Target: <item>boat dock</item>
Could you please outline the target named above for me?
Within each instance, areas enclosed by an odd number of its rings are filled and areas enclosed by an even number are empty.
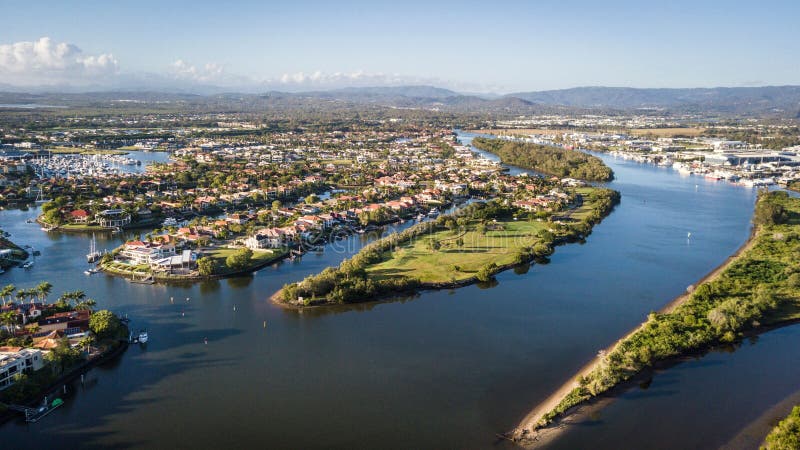
[[[46,396],[41,407],[35,408],[18,405],[8,404],[3,405],[9,410],[19,412],[24,414],[26,422],[35,423],[65,403],[63,401],[60,397],[55,399],[48,404]]]

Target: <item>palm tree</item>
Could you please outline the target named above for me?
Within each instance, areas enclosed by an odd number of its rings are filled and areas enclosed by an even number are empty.
[[[83,338],[78,342],[79,347],[83,347],[86,348],[86,354],[90,353],[91,347],[95,342],[95,338],[92,336],[87,336]]]
[[[45,281],[42,282],[34,288],[37,295],[40,301],[46,303],[46,297],[51,293],[53,285],[49,282]]]
[[[96,305],[96,301],[92,299],[86,299],[76,304],[75,309],[78,310],[85,310],[92,311],[92,308]]]
[[[75,302],[79,302],[85,299],[86,295],[84,291],[78,290],[72,291],[65,292],[59,297],[58,302],[66,305],[67,306],[71,306],[73,301]]]
[[[17,320],[17,313],[13,311],[7,311],[0,314],[0,321],[4,326],[9,333],[13,333]]]
[[[17,289],[15,296],[17,300],[21,303],[25,303],[24,302],[28,297],[28,291],[25,289],[19,289],[18,291]]]
[[[9,284],[0,289],[0,297],[2,297],[4,307],[8,300],[10,300],[12,294],[16,289],[15,285],[11,284]]]

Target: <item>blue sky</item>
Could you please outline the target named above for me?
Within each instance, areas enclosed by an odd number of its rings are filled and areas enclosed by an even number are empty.
[[[0,82],[15,85],[47,84],[121,86],[126,84],[175,83],[249,88],[283,87],[288,90],[349,85],[426,83],[468,91],[506,92],[597,85],[653,87],[737,86],[800,83],[800,1],[722,2],[712,1],[634,2],[532,1],[525,2],[397,1],[384,4],[374,1],[205,2],[201,1],[72,2],[12,1],[0,2]]]

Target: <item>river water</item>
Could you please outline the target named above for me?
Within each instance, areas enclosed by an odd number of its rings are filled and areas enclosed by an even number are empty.
[[[58,292],[82,288],[102,306],[129,315],[135,328],[147,327],[151,338],[145,349],[134,345],[116,363],[91,371],[92,382],[68,398],[65,405],[34,426],[15,421],[2,427],[3,448],[43,448],[55,442],[67,447],[135,447],[222,448],[250,446],[277,448],[485,448],[496,445],[494,434],[511,429],[535,405],[595,354],[720,263],[747,239],[755,191],[603,156],[618,178],[608,185],[622,192],[622,203],[594,231],[585,243],[558,247],[549,265],[533,265],[527,273],[503,272],[494,288],[471,286],[456,290],[430,291],[402,300],[349,307],[290,311],[271,304],[267,298],[284,284],[336,264],[370,238],[356,235],[321,254],[309,254],[297,261],[280,263],[248,276],[187,286],[139,285],[105,275],[83,276],[90,236],[47,234],[25,221],[35,211],[0,211],[0,225],[20,244],[28,244],[43,252],[31,270],[13,269],[0,276],[0,283],[27,287],[48,279]],[[659,375],[648,392],[659,392],[660,403],[654,406],[633,396],[601,413],[643,431],[642,447],[648,446],[645,432],[671,421],[705,420],[707,411],[685,406],[712,403],[715,395],[735,395],[735,386],[712,391],[689,383],[658,389]],[[591,434],[623,438],[631,430],[602,423],[575,434],[577,447],[619,448],[620,439],[598,447]],[[719,413],[745,424],[756,413],[739,402]],[[752,357],[783,350],[768,333],[752,350]],[[695,443],[695,435],[677,432],[665,434],[672,448]],[[731,429],[710,427],[703,431],[722,443],[731,437]],[[99,248],[112,248],[122,237],[97,237]],[[741,351],[718,358],[733,369]],[[773,399],[785,393],[762,382],[757,388],[771,390]],[[788,338],[798,342],[798,333],[788,333]],[[693,370],[688,363],[679,370]]]

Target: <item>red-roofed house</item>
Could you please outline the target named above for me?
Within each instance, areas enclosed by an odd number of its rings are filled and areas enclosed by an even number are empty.
[[[81,209],[77,209],[70,212],[70,218],[73,223],[86,223],[89,221],[90,215],[86,210]]]

